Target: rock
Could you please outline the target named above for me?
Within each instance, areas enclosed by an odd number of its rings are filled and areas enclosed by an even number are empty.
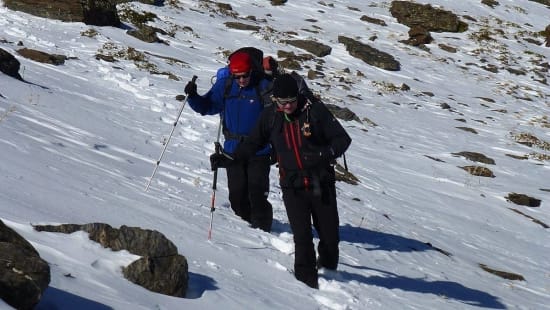
[[[393,1],[391,5],[390,11],[393,17],[397,19],[399,23],[412,27],[419,26],[429,31],[442,32],[463,32],[468,29],[468,25],[464,22],[460,21],[457,15],[449,11],[435,8],[428,4],[424,5],[407,1]]]
[[[99,243],[104,247],[112,249],[116,251],[121,250],[127,250],[133,254],[143,256],[167,256],[177,254],[177,247],[161,233],[157,231],[143,229],[138,227],[129,227],[124,225],[117,229],[113,228],[109,225],[104,223],[92,223],[83,225],[73,224],[64,224],[55,226],[49,225],[38,225],[34,226],[35,230],[40,231],[67,233],[72,233],[78,231],[84,231],[88,233],[90,239]]]
[[[528,0],[530,1],[539,3],[545,5],[550,6],[550,0]]]
[[[42,63],[57,65],[63,65],[67,57],[63,55],[51,54],[36,50],[32,49],[25,48],[17,50],[17,53],[26,58]]]
[[[387,25],[384,20],[379,19],[371,17],[364,15],[359,19],[362,21],[368,22],[371,23],[382,26],[387,26]]]
[[[545,35],[545,40],[546,44],[545,45],[546,47],[550,47],[550,25],[548,25],[543,32],[544,37]]]
[[[494,8],[494,7],[499,5],[499,2],[498,2],[494,0],[482,0],[481,3],[486,5],[492,8]]]
[[[296,47],[305,50],[314,55],[318,57],[323,57],[331,54],[332,49],[331,47],[321,43],[311,40],[283,40],[282,42]]]
[[[483,264],[479,264],[479,267],[488,272],[495,275],[508,280],[516,280],[525,281],[525,279],[522,275],[510,272],[495,269],[487,266],[488,265]]]
[[[512,202],[518,205],[522,205],[530,207],[539,207],[541,203],[541,200],[534,198],[524,194],[513,193],[509,193],[507,197],[505,197],[507,200]]]
[[[348,121],[354,120],[360,123],[362,123],[360,119],[354,112],[347,108],[342,108],[336,105],[330,104],[325,104],[327,107],[335,117],[343,120]]]
[[[426,29],[421,26],[412,26],[408,32],[409,36],[409,40],[400,41],[402,42],[409,45],[414,46],[418,46],[431,43],[433,40],[430,33]]]
[[[50,269],[46,261],[40,258],[38,252],[34,249],[30,243],[6,225],[0,219],[0,298],[13,307],[17,309],[32,309],[39,301],[45,289],[47,288],[50,281]]]
[[[116,251],[125,249],[131,253],[143,257],[123,268],[123,274],[130,281],[152,291],[159,293],[177,297],[185,297],[188,285],[188,265],[185,257],[178,254],[177,247],[160,232],[136,227],[121,226],[120,229],[116,229],[105,223],[92,223],[80,225],[76,224],[50,225],[38,225],[33,227],[38,231],[42,231],[66,233],[71,233],[82,230],[88,233],[90,239]]]
[[[224,25],[229,28],[240,30],[253,31],[258,31],[262,28],[261,27],[238,22],[228,22],[224,23]]]
[[[353,56],[362,60],[366,63],[373,66],[383,69],[391,71],[400,71],[400,63],[394,59],[394,57],[386,53],[380,51],[365,44],[351,38],[343,36],[339,36],[338,41],[346,46],[346,50]]]
[[[465,152],[452,153],[452,155],[457,156],[462,156],[468,159],[469,160],[482,163],[493,165],[495,164],[495,161],[491,158],[488,157],[483,154],[475,152],[463,151]]]
[[[441,49],[450,53],[456,53],[458,51],[456,47],[451,46],[444,44],[438,44],[439,48],[441,48]]]
[[[0,72],[1,72],[7,75],[15,78],[22,81],[23,79],[18,72],[20,68],[20,64],[18,60],[11,54],[4,50],[0,48]]]
[[[477,176],[494,178],[495,176],[491,170],[485,167],[477,166],[466,166],[462,167],[458,167],[466,171],[472,175]]]
[[[336,181],[339,181],[347,183],[352,185],[356,185],[360,182],[358,178],[344,167],[337,163],[335,166],[335,175]]]
[[[188,266],[186,258],[180,255],[173,255],[164,257],[155,257],[145,256],[133,262],[122,270],[125,278],[149,290],[166,295],[178,297],[185,297],[188,286]]]
[[[455,127],[455,128],[463,130],[469,132],[476,134],[478,134],[478,132],[474,129],[469,127],[465,127],[459,126],[460,127]]]
[[[141,25],[139,28],[127,31],[127,34],[132,36],[140,40],[148,43],[152,43],[161,42],[161,41],[157,35],[157,31],[158,30],[153,27],[145,25]]]
[[[39,0],[4,0],[4,5],[11,10],[20,11],[33,15],[41,17],[55,19],[67,22],[83,22],[88,25],[105,26],[112,26],[117,27],[121,24],[117,14],[116,5],[118,1],[102,0],[59,0],[55,1]]]

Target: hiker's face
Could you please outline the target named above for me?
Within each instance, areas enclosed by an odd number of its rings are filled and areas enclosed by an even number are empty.
[[[298,101],[296,97],[290,98],[278,98],[274,97],[273,100],[277,105],[280,110],[287,114],[292,114],[297,108],[297,103]]]
[[[249,72],[233,74],[233,79],[235,79],[240,87],[245,87],[249,85],[251,77],[251,73],[249,70]]]

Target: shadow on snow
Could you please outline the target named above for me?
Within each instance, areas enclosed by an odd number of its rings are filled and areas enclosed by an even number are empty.
[[[93,310],[108,310],[112,309],[112,308],[103,304],[70,293],[50,286],[45,290],[40,302],[36,305],[35,310],[65,309]]]
[[[188,299],[196,299],[201,298],[203,294],[207,291],[213,291],[219,289],[219,287],[215,285],[215,281],[213,278],[195,273],[189,272],[189,282],[188,280],[189,286],[185,298]]]
[[[377,271],[387,276],[373,275],[375,276],[366,276],[345,271],[338,271],[332,279],[344,282],[356,281],[370,285],[374,285],[390,289],[400,289],[404,291],[433,294],[445,298],[459,301],[466,304],[481,307],[497,309],[505,309],[506,307],[497,298],[485,292],[469,288],[455,282],[445,281],[428,281],[424,279],[418,279],[401,276],[388,272],[371,268],[340,263],[340,265],[347,266],[353,268]],[[417,240],[395,235],[370,230],[346,224],[340,227],[340,233],[341,241],[358,244],[364,244],[366,250],[375,250],[407,252],[435,250],[447,256],[452,256],[450,253],[433,246],[429,243],[422,242]],[[330,273],[324,277],[332,277]]]
[[[366,229],[359,227],[355,227],[348,224],[340,227],[340,237],[341,241],[358,244],[367,244],[372,246],[363,248],[367,250],[382,250],[387,251],[410,252],[420,251],[435,250],[444,254],[447,256],[451,256],[451,254],[433,246],[429,243],[396,235]]]
[[[356,281],[370,285],[374,285],[390,289],[398,289],[411,292],[434,294],[442,298],[455,300],[470,305],[480,307],[498,309],[506,309],[506,306],[499,301],[497,297],[482,291],[466,287],[456,282],[444,281],[429,281],[418,278],[412,278],[401,276],[388,272],[366,267],[359,267],[341,263],[343,265],[353,268],[367,269],[386,274],[388,276],[365,276],[345,271],[339,271],[334,279],[343,282]]]

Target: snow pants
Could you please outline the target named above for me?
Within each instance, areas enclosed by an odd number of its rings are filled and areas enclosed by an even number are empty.
[[[294,267],[295,277],[309,286],[314,288],[318,288],[318,277],[316,255],[313,242],[312,222],[320,240],[317,248],[319,257],[318,256],[319,267],[335,270],[337,268],[339,256],[339,220],[337,206],[335,184],[332,183],[321,184],[321,195],[316,195],[311,191],[303,189],[283,188],[283,198],[286,210],[292,231],[295,245],[295,260]]]
[[[267,199],[269,192],[269,184],[270,160],[269,156],[256,156],[246,160],[238,161],[232,165],[226,168],[228,183],[229,199],[232,210],[239,216],[246,221],[250,223],[253,228],[259,228],[270,233],[272,224],[273,216],[272,206]]]

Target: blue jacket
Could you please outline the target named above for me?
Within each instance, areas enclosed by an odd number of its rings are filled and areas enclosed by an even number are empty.
[[[259,79],[252,75],[250,84],[246,87],[241,89],[235,80],[231,80],[231,86],[226,97],[225,95],[226,80],[233,77],[218,78],[215,83],[207,93],[201,96],[188,97],[189,106],[195,111],[203,115],[212,115],[219,114],[223,122],[223,130],[225,139],[224,144],[224,151],[230,154],[234,152],[238,144],[249,134],[256,123],[264,107],[264,103],[260,99],[258,90],[262,91],[270,86],[270,81],[266,79]],[[267,145],[255,154],[257,155],[266,155],[270,153],[270,146]],[[256,87],[258,82],[260,86]]]

